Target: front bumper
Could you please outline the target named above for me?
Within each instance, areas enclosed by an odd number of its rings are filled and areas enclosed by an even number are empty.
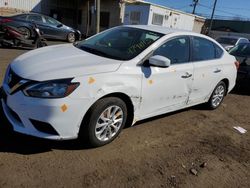
[[[7,90],[3,86],[3,90],[1,94],[1,101],[3,110],[5,115],[9,121],[12,125],[14,131],[25,134],[37,137],[55,140],[63,140],[74,139],[78,137],[79,129],[84,115],[87,111],[90,104],[88,99],[73,99],[68,97],[61,99],[42,99],[27,97],[20,91],[12,95],[8,94]],[[54,129],[56,134],[50,134],[40,130],[44,130],[43,128],[39,129],[34,125],[34,121],[44,123],[40,126],[46,125],[50,125]]]

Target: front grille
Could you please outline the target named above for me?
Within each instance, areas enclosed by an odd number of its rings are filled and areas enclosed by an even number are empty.
[[[13,71],[12,71],[10,68],[9,73],[7,77],[7,83],[10,88],[11,88],[20,82],[23,78],[19,76]]]

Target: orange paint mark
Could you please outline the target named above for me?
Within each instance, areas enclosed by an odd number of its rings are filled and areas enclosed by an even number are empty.
[[[93,84],[95,81],[96,80],[92,77],[89,77],[88,82],[88,84]]]
[[[149,80],[148,82],[150,85],[153,84],[153,80]]]
[[[61,108],[62,112],[66,112],[68,108],[66,104],[62,105]]]
[[[173,69],[172,72],[176,72],[176,69]]]

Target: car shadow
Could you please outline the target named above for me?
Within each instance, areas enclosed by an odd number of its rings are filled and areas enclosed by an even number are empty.
[[[234,94],[240,95],[244,95],[249,96],[250,94],[250,80],[242,80],[237,82],[235,87],[232,91],[231,93]]]
[[[6,118],[2,110],[2,108],[0,108],[0,153],[2,152],[15,153],[26,155],[40,153],[48,152],[54,150],[52,149],[65,150],[77,150],[90,149],[90,147],[86,144],[84,144],[81,140],[77,139],[78,140],[61,141],[57,141],[42,139],[30,136],[17,133],[13,131],[12,127]]]

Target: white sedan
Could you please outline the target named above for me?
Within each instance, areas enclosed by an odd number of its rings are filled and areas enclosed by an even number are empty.
[[[219,107],[223,100],[225,95],[232,90],[235,84],[238,64],[233,56],[229,55],[216,41],[204,35],[154,26],[120,26],[108,30],[79,43],[53,46],[43,48],[31,51],[15,59],[10,65],[7,70],[2,89],[1,100],[4,112],[13,127],[14,131],[43,138],[59,140],[68,139],[74,139],[82,136],[94,147],[109,143],[118,136],[125,124],[132,125],[137,121],[203,103],[212,109]]]

